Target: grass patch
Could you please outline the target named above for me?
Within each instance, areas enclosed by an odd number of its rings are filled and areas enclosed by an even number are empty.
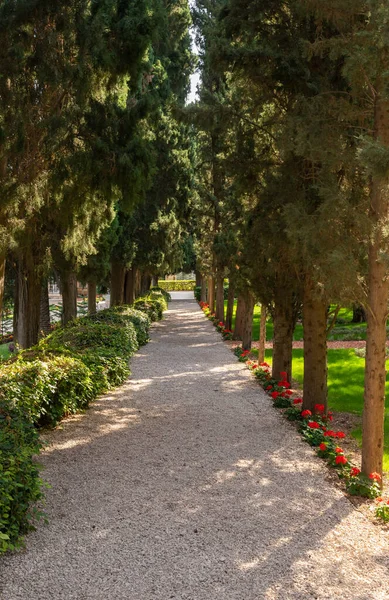
[[[9,345],[7,344],[4,344],[0,345],[0,361],[3,360],[7,360],[11,355],[11,353],[8,348]]]
[[[363,405],[364,379],[364,372],[365,360],[355,354],[354,349],[329,349],[327,353],[328,361],[328,406],[335,411],[352,413],[362,415]],[[385,431],[384,446],[384,470],[389,472],[389,373],[386,382],[386,406],[384,427]],[[296,348],[293,352],[293,378],[302,386],[304,373],[303,356],[303,350]],[[360,427],[352,432],[352,436],[361,444],[362,440],[362,431]],[[265,360],[271,364],[272,358],[272,350],[266,350]]]

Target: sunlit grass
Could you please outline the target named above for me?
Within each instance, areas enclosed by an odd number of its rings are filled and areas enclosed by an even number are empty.
[[[2,360],[6,360],[9,358],[11,354],[8,349],[8,344],[2,344],[4,345],[0,345],[0,361]]]

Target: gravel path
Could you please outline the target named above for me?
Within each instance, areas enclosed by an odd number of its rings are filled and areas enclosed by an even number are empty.
[[[193,301],[173,301],[165,319],[154,327],[151,341],[132,361],[133,377],[124,387],[98,400],[85,415],[66,421],[62,428],[50,434],[50,445],[44,455],[45,477],[52,485],[46,496],[49,523],[28,536],[25,552],[0,559],[0,597],[5,600],[169,600],[297,600],[314,599],[387,600],[389,596],[389,536],[363,517],[326,478],[326,469],[288,423],[282,420],[244,366],[238,363]]]

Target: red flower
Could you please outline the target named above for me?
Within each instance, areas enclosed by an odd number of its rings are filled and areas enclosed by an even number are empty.
[[[306,409],[307,410],[303,410],[301,414],[302,417],[305,418],[309,416],[313,416],[312,415],[311,411]]]
[[[346,457],[342,455],[338,455],[335,459],[335,463],[337,464],[341,464],[343,465],[347,464],[348,461],[347,461]]]
[[[319,413],[323,413],[325,409],[325,406],[322,404],[315,404],[314,410]]]
[[[327,449],[327,444],[322,442],[319,446],[319,449],[322,451],[326,451]]]
[[[342,448],[338,447],[337,448],[336,446],[335,451],[337,454],[342,454],[343,452]]]
[[[287,380],[287,373],[283,371],[284,372],[280,372],[280,375],[283,380]]]
[[[375,481],[381,481],[381,475],[378,473],[374,472],[369,474],[369,478]]]
[[[274,390],[271,394],[271,396],[274,400],[275,399],[279,396],[279,392],[275,391]]]
[[[314,421],[309,421],[307,425],[309,425],[307,426],[313,429],[319,429],[320,427],[319,423],[318,423]]]
[[[303,402],[302,398],[296,398],[293,400],[293,404],[299,404]]]
[[[260,363],[261,368],[262,367],[266,367],[269,368],[270,366],[268,363],[264,362]]]
[[[271,390],[272,389],[272,385],[269,385],[266,387],[266,391]]]
[[[324,433],[324,436],[329,437],[335,437],[336,435],[335,431],[329,430]]]
[[[258,365],[256,364],[252,364],[251,367],[252,369],[256,369]]]
[[[289,389],[285,391],[286,396],[287,395],[290,396],[293,394],[293,391]]]
[[[340,438],[345,438],[346,436],[344,432],[339,431],[339,433],[338,431],[335,435],[335,437]]]
[[[355,477],[359,475],[361,471],[357,467],[353,467],[350,472],[350,476],[353,477]]]

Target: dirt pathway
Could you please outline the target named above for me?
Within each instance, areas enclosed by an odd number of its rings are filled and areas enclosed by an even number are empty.
[[[50,444],[44,455],[45,477],[52,485],[46,496],[49,523],[28,536],[26,551],[0,559],[0,598],[4,600],[187,600],[331,600],[386,600],[389,596],[389,537],[356,510],[339,490],[326,481],[326,469],[314,453],[279,416],[243,364],[238,363],[193,301],[174,301],[164,321],[154,327],[151,342],[132,361],[133,378],[119,390],[100,399],[87,414],[63,423],[63,428],[50,434]]]

